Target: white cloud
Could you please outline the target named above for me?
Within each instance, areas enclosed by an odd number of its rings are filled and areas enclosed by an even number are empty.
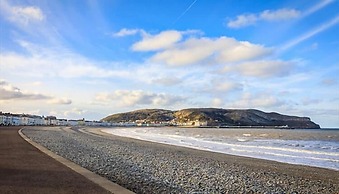
[[[115,37],[123,37],[138,34],[136,33],[140,33],[144,34],[145,32],[143,30],[139,29],[128,29],[125,28],[121,29],[119,32],[113,33],[114,38]]]
[[[45,100],[49,104],[63,104],[67,105],[72,103],[73,102],[69,99],[65,98],[56,98],[48,95],[36,93],[26,92],[28,91],[22,91],[17,87],[16,87],[9,83],[3,80],[0,80],[0,101],[3,100],[3,101],[10,100],[22,100],[20,101],[27,100]]]
[[[77,108],[73,108],[70,110],[64,111],[63,115],[70,118],[75,118],[82,115],[88,111],[86,110],[85,110]],[[51,114],[53,115],[57,115],[57,113],[53,113],[55,114]]]
[[[297,18],[300,16],[300,11],[294,9],[290,9],[282,8],[284,9],[272,10],[266,10],[260,13],[256,14],[248,14],[238,15],[235,20],[230,20],[227,24],[228,27],[233,28],[239,28],[247,26],[256,24],[259,21],[279,21],[292,19]]]
[[[237,62],[241,61],[254,59],[271,54],[272,50],[261,45],[252,44],[252,43],[245,41],[239,41],[230,49],[226,49],[221,51],[219,61],[226,62]]]
[[[224,103],[222,99],[218,98],[213,98],[211,103],[213,107],[223,107],[224,105]]]
[[[19,76],[50,77],[76,78],[81,77],[101,78],[114,77],[126,77],[131,74],[126,70],[122,70],[121,68],[113,69],[112,68],[115,64],[104,62],[93,61],[87,58],[64,49],[54,50],[40,47],[24,42],[19,44],[31,54],[23,55],[15,53],[1,52],[0,55],[0,67],[3,73],[9,73],[13,75]],[[99,67],[101,66],[106,66],[106,68]],[[107,67],[111,66],[111,68]]]
[[[176,77],[160,77],[162,78],[158,78],[151,81],[153,82],[151,83],[158,84],[166,86],[171,86],[179,84],[183,81],[182,80]]]
[[[280,9],[275,11],[267,10],[266,10],[260,13],[260,19],[268,21],[278,21],[287,20],[299,17],[300,13],[300,11],[293,9]]]
[[[234,71],[240,73],[240,74],[245,76],[260,77],[272,77],[276,76],[280,77],[289,75],[293,69],[295,65],[295,62],[291,61],[271,60],[261,60],[257,61],[251,61],[245,62],[233,67],[226,66],[224,69],[226,72],[230,71]]]
[[[43,21],[45,17],[42,11],[39,7],[33,6],[13,6],[9,4],[6,0],[2,0],[0,3],[1,3],[1,7],[0,9],[8,20],[17,24],[22,25],[27,25],[30,23]]]
[[[310,98],[311,97],[307,97],[303,99],[302,98],[302,103],[304,106],[311,105],[316,105],[320,103],[322,101],[320,99]]]
[[[228,104],[229,107],[234,108],[260,108],[258,109],[267,108],[276,108],[281,106],[285,104],[284,102],[280,100],[276,97],[269,94],[257,94],[253,95],[249,93],[245,93],[240,99]]]
[[[337,80],[329,78],[325,78],[327,79],[323,79],[321,82],[322,85],[329,86],[333,86],[337,84],[339,82]]]
[[[35,93],[23,92],[17,87],[15,87],[9,83],[5,81],[1,80],[0,83],[0,100],[42,100],[51,99],[52,97],[46,95],[40,94]]]
[[[215,90],[218,91],[224,92],[228,92],[236,90],[241,90],[243,89],[243,85],[239,83],[229,82],[224,82],[222,83],[217,83],[215,86]]]
[[[170,95],[166,94],[160,94],[149,92],[145,92],[141,90],[117,90],[111,93],[101,93],[96,95],[96,101],[112,102],[116,105],[120,107],[125,107],[145,105],[163,106],[172,105],[181,102],[185,100],[183,97]]]
[[[239,15],[235,18],[237,19],[232,20],[227,23],[227,26],[231,28],[240,28],[246,26],[253,25],[257,22],[259,18],[254,14],[247,14],[243,15]]]
[[[211,38],[201,37],[203,38],[190,38],[162,51],[157,52],[150,60],[154,62],[159,63],[166,64],[172,66],[182,66],[194,64],[205,63],[220,64],[233,62],[237,62],[254,59],[265,56],[269,55],[273,50],[260,45],[253,44],[249,42],[243,41],[237,41],[236,39],[227,37]]]
[[[72,100],[65,98],[55,98],[48,101],[49,104],[53,104],[66,105],[68,105],[72,103]]]
[[[125,71],[113,70],[101,68],[90,62],[86,64],[76,64],[75,60],[74,63],[72,63],[66,66],[58,71],[58,76],[63,77],[69,78],[84,77],[100,78],[111,77],[124,77],[125,75],[129,75],[129,73]],[[66,62],[62,64],[67,64],[67,60]]]
[[[159,50],[167,48],[171,46],[182,39],[182,32],[177,31],[173,30],[168,30],[170,31],[164,31],[156,35],[152,35],[146,34],[144,35],[142,40],[136,43],[132,46],[132,50],[137,51],[150,51]]]

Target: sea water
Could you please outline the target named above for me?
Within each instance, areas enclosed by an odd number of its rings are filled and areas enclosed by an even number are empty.
[[[321,130],[288,130],[266,129],[213,129],[191,128],[180,128],[164,127],[158,128],[144,127],[140,128],[134,127],[128,128],[116,128],[102,129],[103,132],[109,133],[114,135],[155,142],[198,149],[215,152],[257,158],[287,163],[305,165],[325,168],[339,170],[339,130],[333,130],[329,131]]]

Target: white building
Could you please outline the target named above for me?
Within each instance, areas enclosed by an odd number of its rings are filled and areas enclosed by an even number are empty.
[[[56,121],[56,125],[61,126],[66,126],[68,123],[67,119],[57,119]]]
[[[4,113],[0,112],[0,125],[6,125],[4,126],[11,125],[12,121],[12,117],[11,114],[7,113]]]
[[[18,126],[23,124],[21,122],[21,117],[18,115],[12,115],[10,125]]]

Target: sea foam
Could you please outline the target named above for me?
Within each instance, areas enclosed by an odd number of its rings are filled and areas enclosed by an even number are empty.
[[[226,138],[211,134],[207,136],[199,135],[189,136],[189,133],[183,133],[173,130],[167,130],[165,134],[163,130],[155,128],[112,128],[108,129],[104,129],[101,131],[119,136],[128,137],[143,140],[180,146],[203,150],[227,154],[257,158],[287,163],[319,167],[337,170],[339,171],[339,142],[334,141],[314,140],[296,140],[270,139],[266,138],[266,135],[262,135],[260,139],[256,139],[250,134],[244,134],[240,137]]]

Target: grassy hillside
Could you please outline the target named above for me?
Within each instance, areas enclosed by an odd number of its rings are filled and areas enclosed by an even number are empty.
[[[307,117],[301,117],[284,115],[277,113],[267,113],[259,110],[251,109],[244,110],[230,109],[202,108],[192,108],[190,109],[186,109],[175,111],[160,109],[146,109],[129,112],[110,115],[102,119],[102,121],[113,122],[131,122],[142,121],[146,123],[159,122],[170,122],[179,124],[199,121],[200,122],[206,122],[208,126],[288,126],[292,128],[319,128],[319,126],[313,122]]]

